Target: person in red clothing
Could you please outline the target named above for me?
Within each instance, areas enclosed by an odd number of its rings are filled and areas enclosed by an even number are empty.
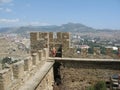
[[[56,49],[57,48],[53,47],[52,52],[52,56],[55,57],[56,55]]]

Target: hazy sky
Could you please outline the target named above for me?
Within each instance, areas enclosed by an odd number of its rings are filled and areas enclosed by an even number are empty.
[[[33,25],[59,25],[64,24],[69,22],[80,23],[81,23],[94,28],[107,28],[116,29],[120,29],[120,0],[0,0],[0,27],[9,26]]]

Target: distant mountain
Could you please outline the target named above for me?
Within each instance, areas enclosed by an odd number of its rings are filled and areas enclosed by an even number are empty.
[[[88,32],[103,31],[109,31],[107,30],[112,31],[109,29],[102,29],[104,30],[100,29],[102,30],[98,29],[95,29],[91,27],[89,27],[79,23],[66,23],[68,24],[64,24],[60,26],[53,25],[49,26],[28,26],[16,27],[0,28],[0,33],[17,33],[21,34],[26,33],[33,31],[42,31],[47,32],[45,31],[52,32]]]
[[[64,31],[68,30],[66,31],[75,32],[87,32],[85,31],[89,32],[90,31],[91,32],[96,31],[96,30],[90,27],[86,26],[82,24],[76,23],[69,23],[67,24],[63,24],[60,28],[60,30]]]

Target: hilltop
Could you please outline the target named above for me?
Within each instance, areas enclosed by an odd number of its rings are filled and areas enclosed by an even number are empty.
[[[85,25],[78,23],[66,23],[68,24],[63,24],[60,26],[53,25],[45,26],[26,26],[16,27],[12,27],[0,28],[0,33],[20,33],[18,34],[22,33],[21,34],[30,32],[31,31],[43,31],[47,32],[45,31],[54,32],[52,31],[57,32],[55,31],[60,32],[81,32],[79,33],[84,32],[90,32],[103,31],[101,32],[106,31],[115,31],[115,30],[107,29],[95,29],[91,27],[89,27]],[[116,30],[116,31],[120,31],[118,30]]]
[[[68,24],[63,24],[60,26],[55,25],[43,26],[26,26],[16,27],[12,27],[0,28],[0,33],[3,34],[12,34],[10,33],[18,34],[23,37],[28,37],[29,39],[29,33],[32,32],[37,32],[35,31],[40,32],[71,32],[71,34],[74,34],[82,36],[80,37],[91,38],[102,38],[104,40],[113,40],[117,39],[117,41],[120,37],[120,30],[104,29],[96,29],[79,23],[66,23]]]

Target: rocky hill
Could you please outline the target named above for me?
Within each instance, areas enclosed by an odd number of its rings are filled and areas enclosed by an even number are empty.
[[[79,23],[66,23],[68,24],[63,24],[60,26],[53,25],[47,26],[26,26],[16,27],[0,28],[0,33],[8,33],[6,34],[13,33],[20,34],[23,38],[24,36],[29,38],[29,33],[33,31],[36,32],[36,31],[43,32],[71,32],[72,34],[76,34],[75,33],[80,35],[81,36],[89,38],[102,38],[104,40],[109,40],[113,39],[111,40],[118,39],[116,40],[120,39],[120,30],[103,29],[97,29],[90,27],[84,25]]]
[[[114,30],[106,29],[101,30],[99,29],[95,29],[91,27],[89,27],[79,23],[66,23],[68,24],[64,24],[60,26],[53,25],[49,26],[28,26],[16,27],[0,28],[0,33],[23,33],[21,34],[26,33],[27,33],[31,31],[47,31],[51,32],[49,31],[54,32],[52,31],[57,32],[62,32],[60,31],[67,32],[89,32],[102,31],[102,32],[105,31],[112,31]]]

